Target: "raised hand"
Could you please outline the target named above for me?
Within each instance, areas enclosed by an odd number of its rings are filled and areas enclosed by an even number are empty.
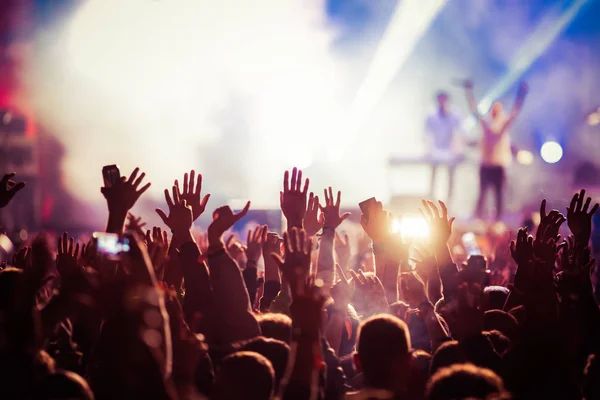
[[[387,312],[389,308],[384,288],[379,278],[374,275],[366,275],[361,268],[359,269],[357,274],[354,270],[350,270],[350,272],[358,297],[363,304],[364,311],[370,313],[369,315],[382,312]]]
[[[387,212],[384,210],[381,202],[376,202],[374,206],[369,211],[369,215],[368,220],[365,215],[361,215],[361,224],[365,232],[374,243],[380,243],[386,241],[391,232],[391,220]]]
[[[16,182],[11,179],[17,174],[13,173],[9,173],[4,176],[0,182],[0,208],[5,207],[11,201],[15,194],[25,187],[25,182]]]
[[[287,278],[293,296],[299,294],[307,281],[310,274],[310,269],[312,246],[312,242],[303,229],[298,229],[294,227],[288,232],[284,232],[283,240],[285,251],[285,256],[283,259],[279,253],[270,254],[279,267],[282,273]]]
[[[107,202],[109,212],[122,214],[124,218],[129,210],[133,207],[139,198],[152,184],[148,183],[139,189],[139,187],[145,177],[145,173],[142,172],[138,178],[139,168],[135,168],[128,179],[123,177],[111,187],[102,187],[101,191]]]
[[[267,225],[257,226],[254,231],[250,230],[248,232],[246,252],[246,256],[249,262],[253,262],[255,267],[261,256],[262,252],[263,243],[267,238]]]
[[[23,247],[13,255],[13,266],[19,269],[26,270],[30,268],[32,264],[32,247]]]
[[[546,214],[546,199],[543,199],[541,203],[540,210],[540,223],[538,229],[536,233],[536,239],[542,239],[542,238],[547,240],[551,238],[555,239],[557,242],[559,239],[559,231],[561,226],[566,220],[565,216],[557,210],[551,210],[550,213]]]
[[[126,229],[131,231],[135,231],[140,237],[144,237],[144,233],[143,229],[146,225],[146,223],[142,221],[142,217],[136,217],[132,213],[128,213],[127,217],[129,221],[126,226]]]
[[[158,280],[162,280],[163,278],[165,264],[167,260],[169,245],[168,235],[166,231],[162,231],[159,227],[153,227],[152,231],[147,230],[145,237],[145,241],[148,248],[148,252]]]
[[[517,239],[512,241],[511,240],[510,249],[512,257],[518,266],[527,266],[530,261],[533,261],[534,257],[533,248],[533,237],[527,233],[527,228],[520,228],[517,235]]]
[[[567,223],[577,242],[584,246],[588,245],[591,233],[592,217],[599,207],[597,202],[589,211],[589,207],[592,199],[589,197],[585,200],[585,191],[583,188],[580,193],[576,193],[573,197],[569,207],[567,207]]]
[[[318,195],[316,197],[312,191],[309,196],[308,203],[308,207],[304,219],[304,228],[308,236],[312,237],[318,233],[323,227],[324,221],[324,217],[322,213],[319,216],[320,205]]]
[[[188,206],[192,207],[193,217],[194,221],[198,219],[204,212],[209,199],[211,195],[207,194],[201,198],[202,180],[202,175],[198,174],[196,183],[194,187],[195,170],[191,170],[188,177],[188,173],[184,173],[183,189],[180,193],[180,198],[186,201]],[[176,179],[175,185],[179,189],[179,183]]]
[[[434,248],[447,245],[449,239],[452,233],[452,228],[455,218],[453,217],[449,219],[447,208],[444,202],[438,201],[442,212],[441,216],[438,209],[434,202],[422,200],[423,208],[418,210],[429,225],[432,241]]]
[[[174,235],[178,235],[182,233],[187,235],[191,228],[193,223],[193,215],[191,207],[187,205],[187,202],[183,199],[181,199],[177,186],[173,186],[172,189],[173,200],[166,188],[164,192],[169,212],[168,217],[165,212],[160,209],[155,210],[166,225],[170,228]]]
[[[425,302],[429,302],[426,292],[425,285],[421,278],[415,272],[408,272],[400,274],[400,289],[401,299],[405,301],[411,306],[416,307]]]
[[[484,311],[481,305],[482,287],[478,284],[474,284],[462,283],[458,289],[458,305],[453,323],[450,327],[451,332],[456,339],[460,341],[467,339],[482,332],[484,328]]]
[[[64,234],[58,238],[58,253],[56,261],[58,271],[61,276],[69,276],[79,269],[78,265],[79,243],[75,244],[74,237],[69,238],[67,232],[64,232]]]
[[[336,200],[334,203],[332,188],[330,187],[324,190],[325,200],[325,205],[320,207],[323,214],[324,220],[324,229],[331,229],[335,230],[351,213],[345,213],[340,216],[340,211],[341,193],[342,192],[338,191]]]
[[[213,216],[213,221],[208,228],[208,234],[209,248],[216,245],[220,247],[223,245],[222,239],[222,235],[247,214],[251,204],[249,200],[245,206],[239,213],[234,213],[229,206],[223,206],[214,211]]]
[[[351,280],[347,279],[342,268],[337,263],[335,267],[337,275],[337,282],[331,289],[331,295],[334,301],[334,307],[339,310],[345,313],[354,293],[354,288],[351,284]]]
[[[307,208],[307,196],[309,184],[309,178],[306,179],[302,189],[302,171],[294,167],[292,171],[291,181],[290,183],[289,171],[286,171],[284,175],[284,188],[282,192],[280,192],[280,203],[282,211],[288,222],[288,227],[292,227],[303,228],[303,220],[305,216]]]
[[[351,256],[350,241],[347,233],[341,235],[336,232],[335,234],[334,249],[338,262],[342,269],[346,269]]]

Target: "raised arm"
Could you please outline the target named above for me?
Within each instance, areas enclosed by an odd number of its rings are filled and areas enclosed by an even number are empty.
[[[191,324],[199,314],[203,317],[197,331],[206,335],[209,341],[213,339],[208,325],[212,322],[213,299],[212,291],[208,269],[205,263],[200,261],[200,252],[191,232],[193,220],[193,208],[187,204],[186,200],[181,198],[177,185],[173,186],[173,200],[165,188],[165,197],[169,211],[168,217],[162,210],[157,210],[163,221],[171,230],[174,237],[179,238],[179,254],[174,251],[173,256],[178,258],[186,284],[186,292],[183,310],[187,322]]]
[[[139,189],[139,187],[145,176],[143,172],[138,176],[139,168],[135,168],[128,179],[122,176],[121,181],[109,187],[102,187],[101,191],[107,202],[109,214],[106,232],[113,233],[122,234],[125,221],[129,211],[135,204],[141,195],[150,187],[151,183],[148,183]]]
[[[207,252],[207,256],[214,296],[214,303],[221,341],[226,344],[245,339],[249,339],[260,334],[260,329],[253,314],[248,294],[244,282],[241,271],[236,263],[227,253],[222,237],[225,231],[229,229],[238,221],[246,215],[250,206],[249,201],[244,209],[238,213],[233,213],[229,206],[220,207],[213,214],[213,221],[208,229],[209,248]]]
[[[317,277],[323,280],[326,288],[332,288],[334,281],[334,250],[333,248],[336,230],[339,226],[351,213],[340,214],[341,191],[337,191],[337,197],[334,203],[332,187],[329,187],[328,190],[324,190],[325,198],[325,205],[320,207],[324,218],[323,235],[321,236],[317,267]]]
[[[470,110],[473,115],[484,128],[485,130],[487,127],[487,123],[483,117],[480,114],[477,107],[477,101],[475,98],[473,91],[473,82],[469,80],[464,81],[464,86],[467,98],[468,103]]]
[[[504,124],[502,128],[501,132],[505,132],[512,124],[516,119],[520,112],[524,103],[525,98],[528,91],[528,85],[523,81],[520,85],[515,102],[512,109],[510,116]]]

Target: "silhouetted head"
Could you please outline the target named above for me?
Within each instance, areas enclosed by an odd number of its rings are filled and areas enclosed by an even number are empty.
[[[289,344],[291,340],[292,328],[292,322],[290,317],[284,314],[278,313],[266,313],[260,315],[257,317],[261,330],[263,336],[265,337],[279,340]]]
[[[399,319],[390,315],[376,315],[364,321],[359,328],[355,361],[358,370],[364,374],[365,386],[372,388],[378,388],[391,390],[397,393],[404,390],[409,368],[411,355],[410,351],[411,347],[407,325]]]
[[[453,340],[442,343],[434,353],[431,362],[431,374],[433,374],[440,369],[450,366],[454,364],[464,363],[468,361],[466,354],[457,340]]]
[[[438,93],[437,91],[436,97],[438,105],[439,108],[445,110],[447,106],[449,100],[449,96],[447,92],[443,91],[439,91]]]
[[[258,353],[246,351],[237,352],[223,359],[217,370],[213,392],[210,398],[214,400],[226,400],[230,399],[249,400],[269,400],[272,396],[274,392],[274,371],[271,362],[266,358]]]
[[[491,111],[491,115],[493,119],[496,119],[504,115],[504,111],[502,103],[497,101],[492,104]]]
[[[512,341],[514,341],[517,339],[518,329],[518,323],[515,317],[504,311],[500,310],[491,310],[485,312],[484,317],[484,329],[487,331],[497,330],[499,331]]]
[[[267,358],[271,363],[273,367],[275,375],[275,388],[278,389],[280,383],[285,373],[289,357],[290,347],[284,342],[279,340],[261,337],[258,337],[241,344],[239,351],[246,351],[255,352]]]
[[[500,377],[491,370],[477,367],[472,364],[457,364],[452,366],[444,368],[440,370],[432,376],[427,386],[427,393],[426,398],[429,400],[441,400],[464,399],[470,398],[477,399],[485,399],[492,395],[501,395],[506,393],[503,383]]]

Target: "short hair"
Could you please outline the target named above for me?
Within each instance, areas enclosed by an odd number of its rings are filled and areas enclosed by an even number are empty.
[[[498,310],[489,310],[484,313],[484,330],[488,331],[497,330],[502,333],[512,341],[515,341],[517,338],[519,328],[518,323],[515,317],[504,311]]]
[[[393,379],[394,365],[400,362],[408,362],[410,355],[411,344],[407,325],[401,320],[395,316],[381,314],[368,318],[359,326],[357,344],[357,356],[367,385],[375,387],[384,387]]]
[[[512,343],[510,339],[501,332],[497,330],[491,330],[489,331],[485,331],[481,333],[490,340],[493,346],[495,351],[502,356],[510,347]]]
[[[284,314],[278,313],[267,313],[256,316],[263,336],[266,337],[282,341],[288,344],[291,342],[292,330],[292,321],[290,317]]]
[[[449,367],[443,368],[432,376],[427,386],[426,397],[429,400],[444,400],[474,398],[480,399],[484,399],[492,395],[502,395],[506,393],[502,379],[495,373],[491,370],[485,368],[477,367],[472,364],[456,364]]]
[[[436,92],[436,99],[439,99],[441,97],[445,97],[447,100],[450,97],[448,93],[449,92],[447,92],[443,90],[440,90]]]
[[[429,353],[423,350],[416,350],[412,352],[409,375],[408,390],[411,398],[421,399],[424,398],[425,391],[427,382],[429,377],[430,365],[432,357]]]
[[[229,399],[268,400],[273,396],[274,390],[274,371],[271,362],[265,357],[257,353],[248,351],[240,351],[232,354],[223,359],[217,370],[212,399],[221,400]]]
[[[277,390],[284,375],[286,370],[290,351],[290,347],[285,342],[274,339],[262,337],[258,337],[241,344],[240,345],[239,351],[246,351],[255,352],[267,358],[271,363],[274,370],[275,384],[275,389]]]
[[[441,344],[434,353],[431,362],[431,373],[432,375],[442,368],[448,367],[454,364],[467,362],[468,359],[464,351],[457,340],[451,340]]]
[[[492,285],[484,288],[484,294],[487,298],[486,307],[486,311],[491,310],[502,310],[507,299],[510,291],[505,287]]]
[[[70,371],[59,370],[54,374],[47,376],[36,388],[36,398],[43,399],[61,399],[63,398],[83,400],[94,400],[94,395],[90,387],[86,381],[82,377],[75,373]]]

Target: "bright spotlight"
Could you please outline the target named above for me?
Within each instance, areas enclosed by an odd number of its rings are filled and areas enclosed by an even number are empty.
[[[394,234],[400,232],[404,240],[405,239],[423,239],[429,237],[429,228],[426,222],[422,217],[418,216],[403,216],[400,220],[394,219],[392,223],[392,230]]]
[[[524,165],[530,165],[532,164],[534,160],[534,156],[533,155],[530,151],[524,150],[519,150],[516,156],[516,159],[519,164]]]
[[[560,144],[556,142],[552,141],[548,141],[543,144],[540,150],[540,154],[543,160],[548,163],[553,164],[558,162],[562,158],[563,154],[563,150]]]

